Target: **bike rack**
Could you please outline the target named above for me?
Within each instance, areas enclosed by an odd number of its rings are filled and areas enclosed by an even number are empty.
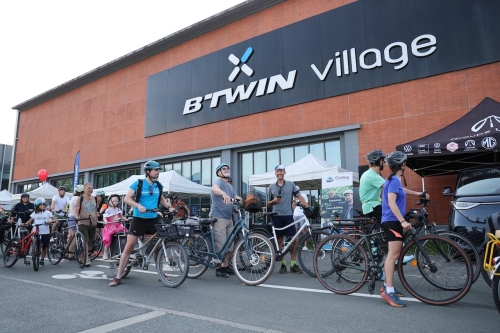
[[[495,251],[495,246],[499,247],[500,249],[500,240],[496,236],[491,233],[487,233],[487,235],[490,239],[490,241],[486,244],[485,251],[483,266],[486,272],[488,272],[488,273],[496,276],[500,276],[500,273],[495,273],[495,265],[493,262]]]

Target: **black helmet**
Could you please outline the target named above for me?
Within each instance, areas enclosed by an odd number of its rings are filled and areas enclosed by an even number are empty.
[[[403,164],[407,159],[407,157],[405,153],[398,151],[394,151],[389,154],[385,159],[385,163],[390,167],[397,167]]]
[[[59,185],[58,190],[62,190],[67,191],[67,188],[64,186],[60,186]]]
[[[21,198],[26,198],[24,197],[30,198],[30,195],[27,193],[22,193]]]
[[[379,150],[374,150],[372,151],[366,155],[366,158],[369,163],[374,164],[378,161],[378,160],[383,159],[387,156],[386,155],[383,151]]]
[[[161,167],[159,163],[155,161],[149,161],[145,163],[143,169],[144,171],[148,170],[161,169]]]

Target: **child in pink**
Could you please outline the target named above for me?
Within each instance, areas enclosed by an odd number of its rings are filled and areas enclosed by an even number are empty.
[[[104,260],[108,259],[108,254],[109,248],[111,244],[112,238],[115,233],[119,233],[125,230],[123,226],[119,221],[120,219],[125,220],[122,214],[122,211],[119,207],[119,195],[114,194],[109,197],[108,202],[109,206],[106,210],[103,216],[105,226],[102,233],[103,243],[105,244],[103,258]]]

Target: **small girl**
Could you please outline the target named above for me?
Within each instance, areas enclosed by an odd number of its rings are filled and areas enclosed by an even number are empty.
[[[105,244],[103,256],[104,261],[108,259],[108,254],[109,248],[111,244],[112,238],[115,233],[123,232],[125,230],[123,226],[119,221],[120,219],[125,220],[122,214],[122,210],[118,207],[119,203],[119,196],[116,194],[112,194],[109,198],[108,202],[109,206],[106,210],[103,217],[104,217],[103,221],[105,225],[102,235],[104,246]]]
[[[39,234],[41,235],[42,253],[41,252],[40,266],[44,266],[44,259],[46,254],[46,250],[49,246],[50,238],[50,227],[47,223],[54,223],[57,221],[52,217],[52,213],[46,210],[47,205],[45,199],[41,198],[36,199],[34,204],[35,208],[34,212],[30,215],[30,219],[25,223],[31,225],[38,225]]]

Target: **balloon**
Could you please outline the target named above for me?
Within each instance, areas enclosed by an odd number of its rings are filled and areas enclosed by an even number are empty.
[[[38,176],[40,180],[40,181],[44,182],[46,181],[48,177],[48,172],[44,169],[42,169],[38,171]]]

